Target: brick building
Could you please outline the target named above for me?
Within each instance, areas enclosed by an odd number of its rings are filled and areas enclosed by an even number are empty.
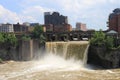
[[[120,32],[120,8],[115,8],[117,9],[114,9],[112,13],[109,15],[109,19],[108,24],[109,30],[114,30],[118,32],[119,34]]]
[[[62,24],[54,26],[54,31],[57,32],[67,32],[72,31],[72,26],[69,24]]]
[[[76,30],[78,30],[87,31],[86,24],[78,22],[77,24],[76,22]]]
[[[18,24],[13,24],[14,32],[28,32],[28,26],[22,24],[16,23]]]
[[[53,31],[53,25],[51,24],[47,25],[43,25],[46,27],[46,31]]]

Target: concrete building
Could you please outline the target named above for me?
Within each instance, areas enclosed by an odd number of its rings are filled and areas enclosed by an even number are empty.
[[[76,29],[77,31],[82,30],[83,31],[87,31],[86,24],[78,22],[76,24]]]
[[[13,25],[8,23],[6,24],[0,24],[0,32],[14,32]]]
[[[68,21],[67,16],[60,15],[58,12],[53,12],[52,14],[49,12],[45,12],[44,15],[44,24],[47,25],[51,24],[54,25],[67,24],[68,24]]]
[[[108,24],[109,30],[114,30],[118,32],[119,34],[120,32],[120,8],[117,8],[113,10],[113,11],[109,16]]]

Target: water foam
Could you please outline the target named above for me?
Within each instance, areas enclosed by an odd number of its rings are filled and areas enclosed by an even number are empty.
[[[80,61],[75,61],[74,58],[68,59],[70,60],[65,60],[65,59],[59,56],[52,54],[47,54],[44,58],[34,63],[34,68],[38,69],[39,70],[79,70],[83,68],[84,68],[83,63],[79,60]]]

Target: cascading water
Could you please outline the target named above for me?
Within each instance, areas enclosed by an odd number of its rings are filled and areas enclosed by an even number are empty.
[[[82,42],[78,42],[74,41],[76,42],[72,41],[74,42],[48,42],[46,43],[46,47],[47,53],[50,53],[62,56],[63,57],[66,59],[74,58],[76,60],[80,60],[84,63],[82,64],[85,64],[87,60],[87,53],[89,45],[87,41],[86,42],[84,41],[85,42],[80,41]]]

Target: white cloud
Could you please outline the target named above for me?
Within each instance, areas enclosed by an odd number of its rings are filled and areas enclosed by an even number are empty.
[[[6,9],[1,5],[0,6],[0,21],[5,23],[9,22],[13,22],[12,23],[17,21],[17,22],[21,20],[19,19],[18,15],[14,12],[12,12]]]
[[[13,12],[5,8],[1,5],[0,6],[0,23],[15,23],[20,22],[21,23],[28,20],[29,21],[35,21],[35,19],[33,17],[25,15],[27,16],[24,16],[24,15],[17,13]]]
[[[19,13],[13,12],[5,8],[1,5],[0,6],[0,23],[14,23],[21,22],[19,23],[28,22],[39,22],[43,15],[43,12],[50,10],[49,9],[43,8],[39,6],[35,6],[26,8],[22,11]]]
[[[43,15],[44,17],[44,12],[50,11],[54,11],[52,9],[46,8],[39,6],[29,6],[31,7],[27,7],[23,9],[21,13],[23,16],[27,16],[29,18],[25,21],[34,22],[38,22],[43,23],[44,20]],[[30,17],[31,20],[29,20]],[[24,21],[24,20],[23,19],[23,21]]]

